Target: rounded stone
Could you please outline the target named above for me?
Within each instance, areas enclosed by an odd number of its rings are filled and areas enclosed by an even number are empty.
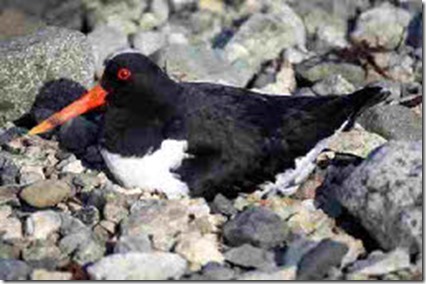
[[[37,208],[44,208],[54,206],[56,205],[70,196],[71,196],[71,187],[65,182],[57,180],[56,181],[50,180],[45,180],[30,185],[22,190],[20,194],[20,198],[30,205]]]

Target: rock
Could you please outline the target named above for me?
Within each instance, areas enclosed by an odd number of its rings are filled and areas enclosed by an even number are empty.
[[[96,143],[98,135],[99,127],[93,122],[85,118],[80,116],[73,119],[67,122],[60,127],[59,140],[61,146],[75,153],[83,153],[87,147]]]
[[[80,0],[75,1],[71,0],[64,1],[60,0],[39,1],[36,3],[25,1],[20,1],[6,0],[2,1],[1,8],[13,9],[21,12],[27,17],[34,18],[49,25],[67,28],[77,30],[81,30],[83,26],[83,8]]]
[[[408,108],[400,105],[379,105],[365,111],[357,120],[366,130],[376,133],[389,140],[405,140],[409,141],[420,140],[422,139],[422,119]]]
[[[143,234],[151,236],[154,248],[165,251],[170,250],[176,241],[176,236],[185,232],[189,231],[190,227],[189,220],[192,218],[191,224],[197,224],[202,217],[209,216],[209,208],[203,199],[186,200],[142,200],[137,202],[131,207],[129,217],[121,222],[121,227],[122,235],[133,236]],[[216,224],[208,220],[210,227],[202,232],[206,234],[214,231]],[[192,227],[191,229],[200,230],[200,229]]]
[[[148,236],[143,234],[142,235],[132,236],[121,236],[120,238],[117,242],[114,248],[114,253],[121,253],[121,254],[133,252],[140,252],[144,253],[151,252],[152,250],[151,242]]]
[[[316,83],[312,86],[312,90],[318,95],[322,96],[331,95],[344,95],[349,94],[355,91],[355,87],[339,74],[333,74]]]
[[[387,142],[387,140],[380,136],[374,133],[368,132],[357,127],[349,131],[340,133],[334,137],[330,140],[327,148],[332,151],[336,153],[343,153],[348,154],[355,155],[359,157],[366,158],[373,150]]]
[[[49,27],[29,35],[0,43],[0,79],[3,83],[0,87],[0,91],[3,95],[0,104],[1,113],[0,116],[0,125],[7,121],[13,121],[29,111],[41,87],[48,82],[62,78],[66,78],[80,83],[87,87],[92,84],[94,68],[89,46],[83,34],[75,31],[51,27]],[[39,74],[36,76],[28,76],[28,74]]]
[[[177,254],[161,252],[155,252],[153,253],[137,253],[115,254],[105,257],[87,268],[87,270],[91,278],[95,280],[159,280],[178,279],[183,275],[186,269],[186,261]]]
[[[19,170],[15,163],[14,163],[12,159],[2,152],[0,154],[0,185],[16,184],[16,180],[18,176]]]
[[[54,269],[61,266],[65,264],[66,257],[61,251],[58,247],[53,244],[45,242],[35,242],[30,246],[23,249],[22,254],[22,259],[26,261],[30,266],[37,268]]]
[[[282,245],[287,238],[286,225],[280,217],[270,210],[260,207],[254,207],[246,210],[239,214],[233,219],[225,224],[223,230],[224,237],[229,244],[233,246],[239,246],[246,243],[263,248],[270,248]]]
[[[28,277],[31,272],[31,268],[24,262],[19,260],[0,259],[0,279],[5,280],[13,281],[14,280],[27,280]]]
[[[328,189],[347,210],[360,221],[363,227],[378,241],[382,248],[387,250],[399,247],[409,248],[412,254],[421,252],[422,242],[422,227],[421,223],[422,209],[422,160],[421,156],[422,146],[420,142],[413,142],[391,141],[373,151],[366,160],[353,170],[340,186],[332,186]]]
[[[234,65],[245,64],[254,72],[258,69],[263,62],[276,58],[286,48],[296,46],[304,48],[305,42],[305,31],[303,22],[286,4],[282,3],[279,10],[274,13],[268,14],[263,14],[257,13],[252,15],[240,28],[227,44],[224,49],[228,58]],[[260,51],[259,46],[263,46]]]
[[[266,250],[254,247],[248,244],[245,244],[237,248],[233,248],[225,253],[225,260],[235,265],[241,266],[247,268],[253,268],[258,269],[264,271],[272,271],[276,269],[276,266],[274,260],[274,254]]]
[[[128,216],[128,210],[122,205],[115,202],[110,202],[106,204],[105,205],[103,209],[103,215],[105,219],[111,221],[115,223],[119,223],[120,221]]]
[[[163,33],[156,31],[147,31],[143,32],[139,32],[137,33],[133,36],[133,46],[137,49],[143,54],[147,56],[149,56],[159,50],[166,45],[166,37]]]
[[[219,250],[219,244],[218,237],[213,234],[208,234],[202,235],[198,232],[189,232],[191,233],[186,233],[180,236],[175,249],[175,252],[179,254],[185,258],[189,263],[189,270],[194,271],[200,270],[202,266],[206,265],[207,263],[212,262],[223,263],[224,259],[223,255]]]
[[[45,240],[51,234],[56,232],[60,229],[62,222],[61,217],[54,211],[49,210],[47,211],[41,211],[33,213],[28,217],[25,223],[25,231],[28,236],[37,240]]]
[[[0,244],[0,259],[18,259],[20,254],[19,249],[5,242],[1,241]]]
[[[6,240],[18,240],[23,238],[22,231],[22,225],[19,219],[18,219],[14,217],[4,219],[0,219],[0,233],[1,239]]]
[[[366,260],[360,260],[351,265],[349,269],[349,273],[361,274],[369,276],[376,276],[383,275],[408,268],[410,267],[410,256],[406,250],[400,249],[397,249],[385,254],[379,251],[372,252]]]
[[[93,31],[89,33],[87,38],[93,49],[93,54],[95,61],[95,66],[98,77],[102,75],[105,60],[111,55],[116,52],[130,47],[128,41],[127,35],[119,29],[111,26],[105,25],[101,25],[103,26],[96,27]]]
[[[333,58],[328,59],[327,57],[326,59],[319,57],[314,57],[304,61],[296,66],[296,74],[305,80],[311,83],[315,83],[319,81],[323,80],[333,75],[340,75],[346,80],[352,84],[356,87],[363,85],[365,82],[365,78],[366,74],[362,67],[351,63],[340,62],[336,62]]]
[[[231,65],[229,61],[225,57],[221,50],[213,50],[207,47],[203,46],[169,45],[153,55],[154,60],[158,65],[166,68],[168,74],[180,80],[187,81],[197,81],[219,83],[243,87],[247,84],[253,74],[241,67]]]
[[[226,280],[230,280],[234,278],[235,274],[234,270],[231,269],[221,265],[221,264],[216,263],[212,262],[205,265],[202,270],[202,276],[206,279],[204,280],[217,281],[223,280],[222,281]]]
[[[20,184],[25,185],[27,185],[35,182],[40,181],[45,179],[45,177],[42,166],[37,166],[23,165],[20,170],[19,179]]]
[[[30,16],[21,10],[14,8],[8,7],[4,8],[0,14],[0,40],[6,40],[10,39],[14,37],[27,35],[34,32],[39,29],[45,26],[44,23],[35,17]]]
[[[11,206],[7,205],[1,205],[0,208],[0,220],[4,220],[8,218],[12,213],[12,209]]]
[[[107,25],[118,29],[127,35],[136,32],[138,28],[138,23],[144,10],[148,8],[148,1],[132,0],[106,2],[102,0],[82,0],[83,5],[87,12],[88,24],[92,30],[100,26]]]
[[[57,180],[46,180],[37,182],[26,187],[22,190],[20,194],[20,198],[30,205],[37,208],[44,208],[54,206],[67,198],[71,196],[71,187],[65,182]]]
[[[72,273],[68,272],[53,271],[49,271],[44,269],[37,269],[32,272],[31,276],[31,280],[40,281],[59,281],[72,280]]]
[[[361,14],[357,20],[354,31],[350,35],[352,40],[357,43],[365,42],[369,47],[376,48],[384,48],[390,50],[397,48],[400,44],[400,43],[405,41],[407,35],[406,30],[411,19],[410,13],[402,9],[396,7],[389,3],[385,2],[381,5],[371,9]]]
[[[238,276],[237,280],[252,281],[268,281],[266,280],[272,281],[293,280],[295,280],[294,276],[293,278],[293,273],[286,268],[273,272],[252,271],[242,274],[239,278]]]
[[[97,224],[99,222],[100,218],[100,214],[98,209],[94,206],[86,206],[74,213],[74,217],[78,218],[79,219],[85,224],[89,226],[93,226]]]
[[[262,88],[260,92],[275,95],[290,95],[294,90],[296,86],[296,82],[295,73],[292,64],[286,61],[282,63],[281,69],[276,73],[275,79],[273,83],[268,84]]]
[[[215,197],[210,207],[211,208],[213,213],[220,213],[229,216],[235,215],[238,211],[237,210],[233,205],[231,201],[221,194],[220,193],[215,196]]]
[[[81,161],[76,159],[74,155],[70,157],[74,157],[74,159],[62,167],[61,168],[61,173],[65,174],[68,173],[74,174],[78,175],[84,172],[85,169],[81,162]]]
[[[333,241],[329,239],[325,239],[319,243],[316,247],[303,256],[298,266],[297,275],[297,280],[322,280],[330,268],[335,267],[339,267],[343,258],[348,251],[348,247],[341,243]]]

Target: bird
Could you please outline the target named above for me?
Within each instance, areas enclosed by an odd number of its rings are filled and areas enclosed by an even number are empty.
[[[327,145],[326,141],[338,131],[350,129],[358,115],[368,108],[385,100],[390,94],[386,88],[374,85],[369,85],[351,94],[342,96],[334,95],[317,97],[262,94],[245,88],[204,82],[177,82],[146,56],[136,52],[124,52],[114,56],[107,61],[99,84],[71,104],[31,129],[28,133],[32,135],[44,133],[73,118],[101,106],[105,108],[103,133],[99,148],[108,170],[121,185],[131,188],[138,187],[163,192],[169,199],[184,195],[201,196],[211,200],[218,192],[228,197],[235,197],[241,192],[251,192],[259,188],[294,188],[312,169],[313,160]]]

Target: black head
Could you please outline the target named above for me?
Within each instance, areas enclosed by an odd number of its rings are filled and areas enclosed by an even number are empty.
[[[122,53],[113,57],[107,61],[104,73],[101,81],[101,85],[108,93],[106,99],[108,104],[117,107],[125,107],[129,109],[137,107],[148,106],[153,106],[157,104],[164,104],[172,93],[176,93],[178,88],[178,84],[171,80],[158,66],[145,56],[139,53]]]

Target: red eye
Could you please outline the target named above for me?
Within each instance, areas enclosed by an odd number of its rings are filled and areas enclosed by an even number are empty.
[[[125,68],[121,68],[121,70],[120,68],[117,74],[118,79],[123,80],[128,80],[131,76],[131,71],[129,69]]]

